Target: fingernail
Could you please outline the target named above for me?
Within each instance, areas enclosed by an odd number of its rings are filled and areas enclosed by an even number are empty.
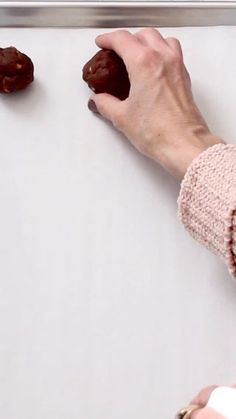
[[[90,99],[88,103],[88,106],[89,110],[90,110],[95,113],[99,113],[97,109],[96,102],[95,104],[94,100]]]

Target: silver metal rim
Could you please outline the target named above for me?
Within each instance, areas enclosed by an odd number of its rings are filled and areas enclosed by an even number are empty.
[[[150,26],[163,27],[186,26],[203,26],[236,25],[236,1],[220,2],[215,1],[201,2],[197,1],[187,2],[167,2],[163,1],[159,2],[152,1],[146,2],[109,2],[105,1],[101,2],[72,2],[58,1],[56,2],[0,2],[0,27],[73,27],[77,28],[84,27],[137,27]]]

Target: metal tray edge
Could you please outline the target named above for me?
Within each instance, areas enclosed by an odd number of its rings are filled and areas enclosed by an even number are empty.
[[[203,26],[236,25],[236,1],[228,2],[200,2],[196,1],[190,2],[118,2],[78,2],[4,2],[0,3],[0,27],[68,27],[80,28],[85,27],[141,27],[145,26],[166,27],[193,26]]]

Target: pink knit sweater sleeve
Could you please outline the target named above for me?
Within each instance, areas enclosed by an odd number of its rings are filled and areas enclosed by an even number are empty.
[[[180,220],[193,237],[223,259],[227,264],[230,272],[232,276],[236,277],[236,145],[217,144],[199,155],[192,163],[188,169],[182,182],[178,203]]]

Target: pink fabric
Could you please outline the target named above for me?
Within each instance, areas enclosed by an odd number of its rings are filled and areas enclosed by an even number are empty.
[[[182,182],[178,202],[180,219],[185,227],[193,237],[223,259],[227,264],[230,272],[232,276],[236,277],[236,145],[217,144],[200,154],[192,163],[188,169]]]

